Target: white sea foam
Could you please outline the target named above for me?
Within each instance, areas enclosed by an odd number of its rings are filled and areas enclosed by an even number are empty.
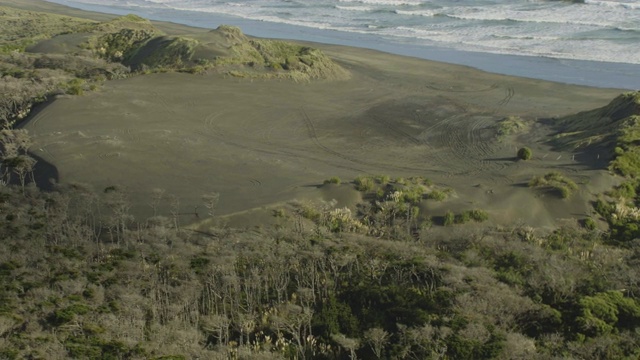
[[[339,10],[352,11],[365,12],[369,12],[375,10],[375,8],[368,6],[345,6],[335,5],[335,8]]]
[[[175,22],[188,11],[189,17],[210,14],[222,14],[258,21],[381,36],[387,41],[418,45],[431,44],[463,50],[508,54],[640,64],[640,0],[586,0],[584,4],[523,0],[365,0],[229,0],[50,0],[68,5],[83,4],[117,8],[121,11],[140,9],[147,11],[175,11]]]
[[[339,2],[346,3],[360,3],[364,4],[387,5],[392,6],[407,5],[420,5],[428,1],[412,0],[356,0],[338,0]]]

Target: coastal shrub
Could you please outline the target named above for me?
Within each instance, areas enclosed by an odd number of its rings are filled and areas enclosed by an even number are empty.
[[[334,184],[339,185],[341,183],[341,179],[339,177],[335,176],[332,177],[328,179],[324,180],[324,184]]]
[[[456,214],[454,217],[454,223],[457,224],[463,224],[469,222],[471,219],[470,213],[465,211],[459,214]]]
[[[91,310],[87,305],[81,304],[73,304],[63,309],[59,309],[55,311],[49,316],[48,321],[51,325],[58,326],[67,323],[73,320],[76,315],[83,315],[87,313]]]
[[[528,183],[529,187],[539,187],[548,188],[555,191],[559,194],[561,198],[567,198],[571,196],[573,192],[578,188],[576,183],[570,179],[565,177],[557,171],[553,171],[541,176],[534,176]]]
[[[378,175],[374,177],[374,178],[377,183],[383,185],[383,186],[388,184],[390,181],[390,177],[387,175]]]
[[[517,157],[522,160],[527,160],[531,159],[532,155],[532,150],[527,147],[522,147],[524,148],[520,148],[517,153]]]
[[[357,190],[362,192],[366,192],[371,191],[374,187],[374,181],[372,178],[364,176],[359,176],[354,179],[354,183]]]
[[[499,121],[496,126],[496,133],[499,140],[509,135],[519,133],[525,130],[527,127],[526,123],[518,116],[509,116]]]
[[[284,209],[275,209],[272,211],[272,215],[277,218],[282,218],[286,217],[286,213]]]
[[[442,201],[446,199],[447,195],[444,191],[436,190],[434,190],[427,194],[427,198],[430,199],[437,201]]]
[[[456,219],[455,218],[455,214],[451,211],[447,211],[444,216],[443,225],[446,226],[450,226],[454,224]]]
[[[634,146],[625,151],[623,149],[620,153],[616,152],[616,158],[611,162],[610,167],[611,170],[623,176],[634,178],[640,177],[640,149],[636,146]]]
[[[489,217],[487,212],[479,209],[469,210],[468,212],[471,219],[477,222],[482,222],[488,220]]]
[[[422,200],[422,196],[424,192],[424,188],[422,186],[416,185],[415,186],[411,186],[406,188],[402,190],[402,199],[403,201],[408,203],[415,204],[419,202]]]
[[[320,211],[315,207],[310,204],[303,204],[299,210],[299,214],[303,217],[310,220],[314,221],[318,221],[320,219],[321,215]]]
[[[84,92],[84,85],[85,81],[81,79],[77,78],[75,78],[67,83],[66,86],[65,92],[68,94],[73,95],[82,95]]]
[[[596,229],[597,227],[596,222],[591,218],[586,218],[581,221],[581,225],[586,229],[591,231]]]
[[[635,199],[637,196],[637,189],[639,184],[637,180],[633,181],[627,181],[615,187],[606,194],[612,198],[621,199]]]

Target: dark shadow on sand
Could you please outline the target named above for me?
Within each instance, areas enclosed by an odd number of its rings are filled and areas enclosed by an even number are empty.
[[[52,164],[46,161],[40,157],[32,153],[28,154],[37,161],[34,170],[33,176],[37,187],[42,190],[47,191],[51,191],[58,182],[59,180],[59,176],[57,168]]]
[[[514,162],[518,160],[518,158],[516,157],[502,157],[500,158],[487,158],[483,159],[483,161],[502,162]]]

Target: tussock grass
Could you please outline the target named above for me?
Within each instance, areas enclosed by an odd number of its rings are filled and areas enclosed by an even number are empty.
[[[495,126],[496,134],[499,140],[503,139],[507,136],[517,134],[526,131],[529,127],[527,123],[524,120],[517,116],[509,116],[499,121]]]
[[[528,182],[529,187],[544,188],[550,189],[557,192],[561,198],[568,198],[572,195],[573,191],[577,190],[578,186],[574,181],[564,176],[560,173],[555,171],[553,171],[541,176],[536,176],[531,179],[529,183]]]
[[[15,51],[24,52],[27,47],[40,41],[60,34],[85,31],[91,27],[95,22],[85,19],[33,11],[22,10],[18,9],[0,6],[0,53],[10,53]]]
[[[640,115],[640,93],[636,92],[629,92],[620,95],[613,100],[606,106],[592,110],[582,112],[558,119],[556,123],[560,131],[551,142],[558,146],[575,148],[588,145],[591,143],[590,139],[600,139],[600,143],[604,143],[608,145],[614,143],[619,134],[619,130],[625,126],[629,118],[634,115]]]
[[[248,66],[242,77],[278,78],[286,78],[298,81],[308,81],[317,79],[334,80],[349,79],[349,73],[317,49],[292,43],[277,40],[249,39],[237,28],[230,26],[220,26],[214,32],[221,35],[229,42],[228,56],[219,56],[213,59],[213,64],[218,67],[237,65]]]

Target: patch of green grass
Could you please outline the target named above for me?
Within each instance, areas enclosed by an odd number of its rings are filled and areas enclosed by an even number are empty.
[[[327,184],[334,184],[339,185],[341,183],[341,179],[339,177],[335,176],[334,176],[330,178],[323,181],[325,182],[322,183]]]
[[[564,176],[557,171],[553,171],[541,176],[536,176],[531,179],[529,183],[529,187],[548,188],[555,191],[559,194],[561,198],[568,198],[572,195],[573,191],[577,190],[578,186],[574,181]]]
[[[427,198],[430,199],[437,201],[444,201],[447,197],[447,196],[446,192],[439,190],[433,190],[427,194]]]
[[[373,177],[377,183],[383,186],[388,184],[390,181],[390,177],[387,175],[377,175]]]
[[[481,222],[487,221],[489,217],[487,212],[483,210],[476,209],[472,210],[468,210],[461,213],[455,215],[454,220],[454,224],[462,224],[470,222],[470,221]]]
[[[501,139],[509,135],[520,133],[526,130],[528,127],[524,120],[517,116],[510,116],[501,120],[497,123],[495,128],[497,137]]]
[[[375,185],[375,182],[373,178],[366,176],[359,176],[354,179],[355,188],[359,191],[364,192],[368,192],[374,189]]]
[[[611,170],[621,175],[633,178],[637,178],[640,177],[640,147],[637,146],[640,142],[640,115],[635,115],[630,117],[629,117],[624,126],[620,129],[620,133],[617,139],[617,146],[614,151],[615,155],[615,159],[611,162],[610,167]]]
[[[454,224],[456,219],[456,218],[455,214],[451,211],[447,211],[444,216],[443,225],[446,226],[450,226]]]
[[[420,185],[415,185],[406,187],[402,191],[402,200],[408,203],[415,204],[419,203],[422,199],[424,192],[424,188]]]
[[[18,9],[7,7],[0,7],[0,53],[9,53],[15,51],[24,52],[27,47],[40,41],[61,34],[86,30],[90,26],[95,23],[93,21],[66,16]]]
[[[586,218],[581,221],[582,228],[583,227],[586,229],[591,231],[597,229],[597,226],[595,221],[591,218]]]
[[[469,210],[468,212],[471,219],[477,222],[483,222],[487,220],[488,220],[489,216],[487,212],[483,210],[479,209]]]

